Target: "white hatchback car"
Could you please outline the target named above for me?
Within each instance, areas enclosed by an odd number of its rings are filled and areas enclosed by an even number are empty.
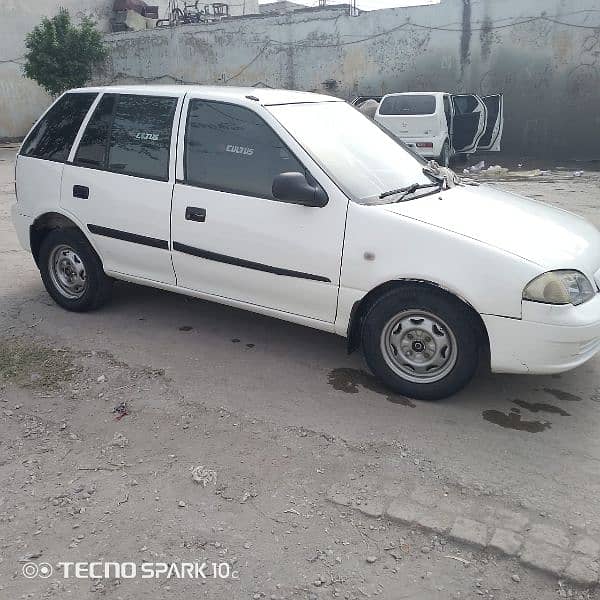
[[[417,153],[424,157],[437,160],[442,166],[448,166],[453,156],[460,155],[468,155],[483,151],[490,152],[500,151],[504,122],[503,96],[499,94],[484,96],[472,94],[451,94],[444,92],[408,92],[388,94],[382,97],[377,107],[373,118]]]
[[[331,97],[291,91],[218,87],[134,86],[78,89],[62,95],[34,126],[21,147],[16,164],[17,203],[11,211],[21,244],[32,253],[49,294],[64,308],[80,312],[96,308],[108,299],[113,279],[120,279],[200,297],[347,336],[350,351],[361,345],[369,367],[389,386],[405,396],[438,400],[461,389],[475,372],[480,356],[488,354],[493,372],[556,373],[581,365],[600,349],[600,234],[591,224],[571,213],[489,187],[457,182],[450,170],[433,170],[383,130],[346,103]]]

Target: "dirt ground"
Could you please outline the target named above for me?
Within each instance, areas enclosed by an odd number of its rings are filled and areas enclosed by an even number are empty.
[[[0,598],[190,599],[199,597],[243,599],[405,599],[491,598],[520,600],[597,597],[596,592],[579,589],[490,552],[476,550],[445,538],[332,504],[325,495],[333,484],[353,486],[357,505],[373,485],[385,483],[431,490],[470,501],[520,507],[598,532],[598,494],[599,359],[560,379],[480,375],[466,391],[446,402],[401,404],[368,374],[359,356],[345,356],[343,339],[241,311],[128,284],[117,284],[113,304],[95,314],[73,315],[56,307],[44,290],[31,257],[19,249],[7,212],[14,199],[12,183],[14,148],[0,151],[0,393]],[[548,175],[503,176],[500,185],[574,210],[599,223],[600,179],[594,172],[578,176],[566,171]],[[235,575],[227,578],[65,578],[59,562],[117,561],[178,564],[188,562],[226,563]],[[507,411],[520,398],[523,420],[552,423],[537,434],[499,426],[481,417],[485,410]],[[27,563],[50,566],[51,576],[27,578],[22,570]],[[545,395],[546,403],[562,410],[536,414],[526,404]]]

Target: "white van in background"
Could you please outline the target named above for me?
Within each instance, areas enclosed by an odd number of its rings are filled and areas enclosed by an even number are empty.
[[[472,154],[478,151],[499,151],[503,127],[503,96],[499,94],[481,97],[473,94],[462,94],[458,95],[441,92],[389,93],[380,99],[376,97],[369,97],[371,101],[380,100],[374,115],[374,120],[402,140],[405,144],[424,157],[437,160],[442,166],[448,166],[452,157],[458,154]],[[359,108],[366,97],[356,98],[353,104]]]

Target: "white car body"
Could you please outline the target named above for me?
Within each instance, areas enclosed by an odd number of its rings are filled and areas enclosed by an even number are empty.
[[[489,187],[461,185],[404,203],[362,203],[351,197],[342,178],[324,166],[311,144],[318,131],[301,140],[292,118],[304,109],[316,115],[332,110],[357,112],[335,98],[291,91],[183,86],[134,86],[73,90],[97,95],[79,130],[66,161],[60,162],[19,155],[16,163],[17,202],[12,208],[13,221],[22,247],[31,250],[32,230],[48,214],[64,216],[78,227],[99,256],[107,276],[211,300],[346,336],[350,334],[353,314],[364,298],[391,284],[407,281],[425,282],[453,294],[479,314],[489,339],[492,371],[516,373],[554,373],[576,367],[592,357],[600,348],[600,233],[589,223],[571,213]],[[184,163],[188,108],[195,99],[247,108],[266,123],[328,195],[326,206],[312,207],[186,184]],[[167,178],[158,180],[78,166],[73,162],[83,133],[104,93],[176,98]],[[594,286],[595,297],[580,305],[553,305],[523,300],[523,289],[542,272],[571,268],[584,274]],[[199,222],[186,218],[189,207],[201,207],[206,217]],[[409,167],[419,173],[423,165],[403,150]],[[73,197],[77,185],[89,189],[89,198]],[[252,152],[233,146],[227,152]],[[367,127],[379,130],[360,114]]]
[[[503,128],[503,98],[500,94],[482,97],[474,94],[452,94],[445,92],[405,92],[388,94],[381,99],[373,119],[402,140],[406,145],[425,158],[436,159],[441,156],[444,143],[448,143],[451,155],[460,154],[468,155],[480,151],[500,151]]]

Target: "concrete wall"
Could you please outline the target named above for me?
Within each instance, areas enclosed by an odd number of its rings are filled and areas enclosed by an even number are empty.
[[[23,56],[25,52],[24,41],[25,35],[37,25],[43,16],[53,17],[61,6],[67,8],[76,21],[86,15],[92,17],[98,24],[99,29],[106,32],[110,31],[110,21],[114,0],[0,0],[0,138],[17,138],[23,135],[51,100],[47,94],[36,84],[22,76]],[[258,0],[231,0],[233,14],[240,14],[244,11],[258,13]],[[167,16],[168,0],[148,0],[147,4],[158,5],[161,18]]]
[[[64,6],[71,12],[71,16],[78,19],[85,15],[92,16],[103,30],[108,31],[108,21],[112,6],[112,0],[1,0],[0,5],[0,138],[9,138],[22,136],[29,128],[44,107],[48,105],[50,99],[40,87],[30,80],[25,79],[22,75],[22,63],[25,50],[23,37],[41,21],[42,16],[52,16],[57,13],[59,6]]]
[[[441,5],[373,11],[354,18],[337,9],[298,11],[285,15],[235,19],[215,25],[190,25],[168,30],[117,34],[107,36],[112,58],[97,80],[105,83],[154,81],[269,86],[328,92],[348,99],[354,94],[417,90],[447,90],[452,92],[505,93],[506,102],[505,148],[509,153],[565,157],[600,157],[600,7],[595,0],[444,0]]]

